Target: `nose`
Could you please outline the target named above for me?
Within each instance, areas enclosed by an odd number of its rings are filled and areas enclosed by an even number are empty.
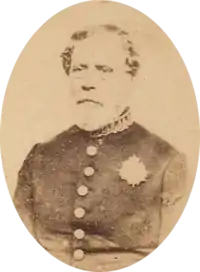
[[[93,86],[88,86],[82,85],[81,87],[83,91],[88,91],[95,90],[95,87]]]

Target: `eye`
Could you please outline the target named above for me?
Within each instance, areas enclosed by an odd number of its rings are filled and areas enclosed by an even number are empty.
[[[96,65],[97,70],[102,72],[105,73],[109,73],[113,72],[113,69],[107,66],[101,65]]]
[[[113,72],[113,69],[109,67],[104,66],[102,69],[103,72],[105,73],[109,73]]]
[[[79,72],[83,70],[80,66],[75,66],[72,68],[72,72]]]

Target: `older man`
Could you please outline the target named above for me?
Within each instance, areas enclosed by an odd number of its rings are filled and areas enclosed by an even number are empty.
[[[139,57],[129,37],[128,33],[113,25],[101,25],[84,29],[76,32],[72,35],[68,46],[61,55],[63,67],[70,80],[70,89],[72,98],[74,102],[74,110],[72,114],[76,116],[77,124],[46,143],[36,144],[26,158],[20,171],[14,201],[17,210],[24,223],[40,244],[52,254],[62,261],[83,269],[100,271],[118,269],[138,261],[157,247],[165,234],[165,222],[171,220],[171,216],[176,214],[176,206],[184,195],[185,167],[185,158],[168,143],[131,120],[130,107],[131,98],[136,82],[139,66]]]

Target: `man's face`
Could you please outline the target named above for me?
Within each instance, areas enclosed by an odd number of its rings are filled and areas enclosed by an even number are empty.
[[[93,130],[112,122],[118,118],[118,117],[129,103],[132,90],[132,83],[131,76],[125,72],[129,69],[125,64],[125,60],[127,56],[127,52],[123,48],[121,39],[116,34],[105,33],[101,34],[97,34],[85,40],[77,42],[73,53],[70,74],[70,87],[75,105],[77,120],[77,124],[88,130]]]

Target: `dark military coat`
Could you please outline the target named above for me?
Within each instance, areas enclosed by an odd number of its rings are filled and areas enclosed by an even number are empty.
[[[185,178],[184,172],[185,168],[183,155],[179,154],[171,145],[148,131],[137,123],[133,123],[129,128],[120,132],[98,137],[98,132],[89,132],[82,130],[75,126],[57,136],[49,142],[35,145],[27,156],[19,173],[18,182],[15,194],[14,201],[17,211],[27,227],[41,245],[61,260],[69,263],[68,257],[75,260],[83,261],[84,256],[100,253],[118,252],[125,253],[138,252],[143,253],[151,251],[158,246],[162,225],[163,210],[175,206],[177,201],[182,198]]]

